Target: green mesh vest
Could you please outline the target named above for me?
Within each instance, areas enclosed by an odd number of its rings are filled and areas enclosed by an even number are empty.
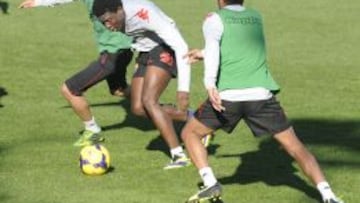
[[[221,9],[216,13],[218,13],[223,23],[224,29],[220,44],[220,66],[217,84],[218,90],[236,89],[240,89],[256,87],[263,87],[271,91],[275,92],[279,91],[279,87],[272,77],[268,69],[266,61],[266,51],[262,23],[262,19],[259,13],[252,9],[246,9],[242,11],[234,11],[226,9]]]

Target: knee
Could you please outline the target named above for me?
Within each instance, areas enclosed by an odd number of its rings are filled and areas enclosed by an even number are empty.
[[[70,90],[66,84],[67,83],[63,83],[60,88],[60,91],[62,95],[66,100],[71,101],[73,98],[81,96],[81,94],[79,95],[75,94]]]
[[[183,128],[182,132],[181,130],[181,135],[180,136],[183,141],[187,140],[187,139],[189,135],[189,133],[187,129],[185,128]]]
[[[132,104],[131,106],[131,110],[134,115],[139,116],[145,116],[146,114],[144,108],[142,104]]]
[[[63,83],[60,88],[60,91],[64,98],[65,97],[66,98],[70,96],[71,94],[71,93],[68,88],[66,84],[64,83]]]
[[[145,94],[142,98],[142,102],[144,106],[144,108],[148,110],[149,111],[155,108],[156,108],[157,101],[151,97],[150,97],[146,95]]]
[[[183,141],[185,141],[189,139],[191,137],[195,137],[199,136],[195,133],[194,129],[192,129],[189,125],[185,125],[181,132],[181,135],[180,136]]]

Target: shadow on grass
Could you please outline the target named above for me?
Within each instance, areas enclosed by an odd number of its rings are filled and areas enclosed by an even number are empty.
[[[1,87],[0,88],[0,100],[1,102],[1,98],[4,96],[8,95],[8,93],[5,88]],[[0,108],[4,107],[0,102]]]
[[[219,182],[225,185],[228,184],[248,184],[258,182],[263,182],[268,185],[273,186],[280,186],[285,185],[303,192],[308,196],[312,198],[320,201],[321,198],[316,189],[305,182],[302,178],[295,174],[297,170],[292,164],[293,160],[284,150],[280,149],[278,144],[275,140],[267,139],[259,143],[259,150],[238,154],[229,154],[217,156],[221,158],[230,158],[239,157],[241,162],[233,175],[226,177],[219,178]]]
[[[4,194],[0,194],[0,202],[5,202],[5,201],[10,199],[10,196]]]
[[[115,170],[116,169],[112,166],[110,166],[106,172],[106,174],[111,173],[113,173]]]
[[[310,119],[296,119],[292,121],[295,130],[297,134],[303,142],[307,144],[329,146],[336,146],[353,150],[360,151],[360,120],[332,120]]]
[[[153,139],[152,139],[146,147],[147,150],[154,151],[159,151],[163,152],[166,156],[170,157],[169,150],[169,148],[162,137],[160,135]],[[219,144],[215,144],[211,143],[207,148],[208,154],[211,155],[215,155],[217,151],[217,150],[220,146]]]
[[[147,150],[154,151],[159,151],[163,152],[166,156],[170,157],[169,150],[169,148],[162,137],[160,135],[153,139],[152,139],[146,147]]]
[[[118,129],[125,127],[132,127],[144,131],[156,130],[156,129],[152,122],[148,119],[133,115],[131,111],[131,105],[130,100],[124,99],[117,102],[91,104],[90,107],[116,106],[118,106],[122,108],[126,111],[126,115],[125,119],[121,122],[101,127],[103,131],[113,130]],[[167,145],[160,134],[156,138],[152,139],[146,147],[147,150],[160,151],[164,153],[165,155],[169,156],[169,149]],[[177,135],[180,135],[182,129],[186,122],[174,122],[174,127]],[[211,145],[207,148],[210,155],[215,154],[217,149],[220,145],[216,144],[209,144]],[[63,108],[70,108],[70,106],[66,106]],[[180,137],[178,141],[181,141]]]
[[[102,126],[103,131],[118,129],[120,129],[124,127],[130,127],[138,129],[144,131],[148,131],[156,129],[155,127],[149,119],[133,115],[131,111],[131,105],[129,100],[127,99],[123,99],[118,103],[102,104],[102,106],[109,105],[116,105],[120,106],[126,111],[126,115],[125,119],[121,122],[113,124],[112,125]],[[90,106],[99,106],[99,104],[92,105]]]
[[[259,144],[259,150],[238,154],[228,154],[217,156],[221,158],[232,158],[237,157],[240,159],[240,163],[235,172],[231,176],[219,178],[219,181],[223,184],[248,184],[256,182],[263,182],[268,185],[273,186],[278,186],[285,185],[304,193],[309,197],[321,201],[321,197],[317,190],[296,174],[298,171],[293,166],[293,159],[284,150],[280,148],[278,143],[274,140],[270,138],[262,140]],[[297,119],[293,121],[295,130],[302,141],[306,144],[316,145],[330,147],[341,147],[345,150],[356,151],[360,151],[360,121],[354,120],[343,121],[312,119]],[[326,165],[326,167],[348,166],[349,167],[360,167],[360,159],[355,159],[351,161],[344,161],[339,158],[339,160],[321,161],[321,165]]]
[[[150,141],[146,148],[147,150],[154,151],[160,151],[162,152],[169,157],[170,157],[169,150],[169,148],[162,137],[160,136],[162,135],[158,135],[158,136]],[[176,132],[178,136],[178,139],[181,143],[182,141],[180,137],[182,128],[184,127],[185,123],[186,122],[174,122],[174,127]],[[214,155],[220,146],[219,144],[210,143],[210,144],[207,148],[208,154],[210,155]]]
[[[5,202],[5,201],[10,199],[10,196],[5,193],[3,192],[5,191],[1,191],[5,189],[5,187],[2,187],[4,183],[1,180],[0,185],[1,185],[0,188],[0,202]],[[1,160],[1,158],[5,156],[7,154],[5,154],[9,147],[9,146],[6,145],[2,143],[0,143],[0,159]],[[10,168],[6,168],[6,165],[3,164],[3,161],[1,161],[0,162],[0,168],[1,168],[5,167],[6,171],[7,170]],[[3,170],[2,168],[1,170]]]
[[[7,2],[1,1],[0,2],[0,10],[3,12],[1,13],[8,14],[9,4]]]
[[[172,156],[169,154],[169,150],[170,150],[165,141],[160,134],[158,136],[151,140],[149,143],[146,147],[147,150],[154,151],[160,151],[170,158]],[[181,143],[180,132],[181,134],[181,129],[184,127],[185,123],[186,122],[173,122],[174,127],[175,131],[178,136],[178,139]]]
[[[112,124],[111,125],[101,126],[102,130],[105,131],[120,129],[126,127],[130,127],[138,129],[143,131],[147,131],[154,130],[155,128],[151,121],[148,119],[133,115],[131,111],[131,105],[129,100],[128,99],[124,99],[117,102],[101,103],[95,104],[91,104],[88,106],[93,107],[94,107],[116,106],[122,108],[126,111],[126,115],[125,119],[121,122]],[[61,108],[72,108],[69,106],[65,106]]]

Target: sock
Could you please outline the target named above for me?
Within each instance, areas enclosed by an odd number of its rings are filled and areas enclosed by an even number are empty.
[[[334,198],[335,200],[335,195],[331,189],[328,183],[329,182],[324,181],[319,183],[318,183],[316,187],[317,187],[317,188],[321,194],[322,197],[325,201],[325,199],[329,199]]]
[[[199,170],[199,173],[203,181],[204,185],[204,186],[209,187],[210,187],[216,184],[217,183],[217,179],[215,177],[211,168],[209,167],[204,167]]]
[[[184,157],[186,156],[184,152],[182,147],[180,146],[170,149],[171,156],[172,158],[176,155],[177,156]]]
[[[85,129],[88,130],[89,130],[95,133],[99,133],[101,130],[101,129],[95,121],[94,117],[92,117],[92,119],[88,121],[84,121]]]

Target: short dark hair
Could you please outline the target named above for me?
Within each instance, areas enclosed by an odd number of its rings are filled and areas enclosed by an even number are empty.
[[[120,0],[94,0],[92,10],[93,15],[99,17],[106,13],[107,12],[116,12],[119,7],[122,7],[122,1]]]
[[[239,4],[243,5],[244,0],[225,0],[228,5],[233,4]]]

